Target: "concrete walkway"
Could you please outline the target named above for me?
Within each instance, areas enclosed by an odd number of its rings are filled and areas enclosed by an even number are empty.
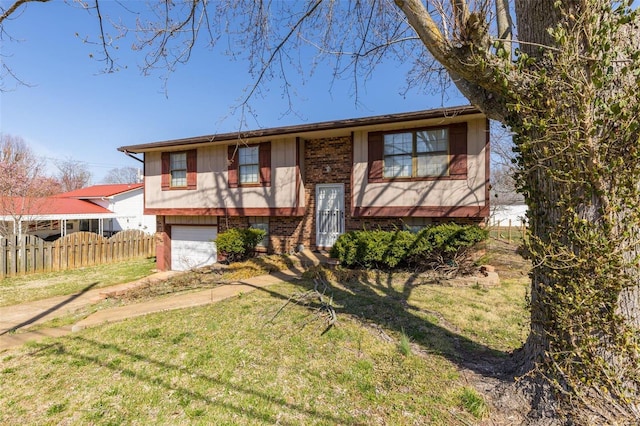
[[[245,293],[274,284],[301,278],[291,271],[282,271],[272,274],[259,276],[227,284],[223,284],[214,288],[170,296],[166,296],[143,302],[98,311],[75,324],[71,329],[73,332],[89,327],[122,320],[152,313],[199,306],[205,305],[233,297],[241,293]]]
[[[58,337],[89,327],[123,320],[152,313],[205,305],[229,298],[277,283],[299,279],[303,268],[295,269],[254,277],[209,289],[174,295],[160,297],[146,301],[97,311],[71,326],[56,328],[42,328],[29,332],[29,327],[69,314],[105,299],[108,293],[125,291],[142,284],[161,281],[180,273],[172,271],[159,272],[134,282],[96,289],[89,289],[77,294],[46,299],[13,306],[0,307],[0,351],[23,344],[29,341],[35,341],[48,337]],[[326,256],[305,251],[297,255],[302,265],[315,264],[326,261]]]

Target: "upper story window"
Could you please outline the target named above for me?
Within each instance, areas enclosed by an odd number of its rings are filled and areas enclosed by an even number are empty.
[[[170,153],[170,187],[187,187],[187,156],[186,152],[180,152],[178,153]]]
[[[454,180],[467,178],[467,123],[462,122],[444,126],[397,131],[379,132],[372,132],[368,134],[368,182],[383,182],[393,180],[429,180],[450,179]]]
[[[258,144],[249,146],[228,145],[227,157],[228,161],[228,184],[230,188],[234,188],[245,185],[248,186],[260,186],[267,187],[271,186],[271,142],[262,142]]]
[[[449,146],[448,128],[387,134],[383,135],[384,145],[384,178],[413,177],[444,176],[448,174],[449,154],[448,150]]]
[[[249,147],[241,147],[238,149],[239,167],[239,176],[240,184],[255,184],[259,183],[259,146],[251,146]]]
[[[168,152],[161,153],[162,171],[162,190],[191,190],[197,188],[197,150]]]

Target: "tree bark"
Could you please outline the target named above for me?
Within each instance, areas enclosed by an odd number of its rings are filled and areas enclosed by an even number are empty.
[[[519,158],[519,183],[529,206],[530,238],[527,249],[533,263],[531,291],[531,331],[521,354],[522,373],[528,372],[534,389],[532,396],[541,412],[553,411],[574,423],[632,422],[640,419],[640,269],[637,264],[640,252],[640,207],[639,127],[636,122],[640,107],[635,95],[640,79],[632,71],[638,69],[638,20],[628,11],[615,10],[608,0],[515,0],[519,48],[522,52],[517,63],[510,62],[510,55],[500,55],[490,50],[484,25],[477,25],[480,12],[465,12],[466,22],[455,16],[460,32],[446,40],[419,0],[396,0],[427,48],[448,71],[462,93],[489,116],[510,126],[515,132]],[[461,1],[451,1],[454,12],[462,10]],[[548,389],[555,391],[550,399]]]

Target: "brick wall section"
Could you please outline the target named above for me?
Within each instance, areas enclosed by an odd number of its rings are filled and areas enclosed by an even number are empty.
[[[301,243],[305,248],[309,248],[309,234],[305,230],[307,229],[308,215],[303,217],[272,217],[269,222],[270,240],[270,250],[276,253],[288,253],[293,252]]]
[[[218,218],[218,233],[221,233],[231,228],[246,228],[250,227],[248,217],[227,216],[227,217],[222,216]]]
[[[345,192],[345,230],[372,229],[379,229],[392,230],[402,226],[402,221],[398,218],[352,218],[349,214],[351,207],[351,189],[352,155],[353,144],[351,135],[335,138],[308,140],[304,140],[304,174],[303,178],[305,198],[306,214],[301,218],[292,218],[274,217],[270,218],[270,249],[275,252],[292,252],[301,244],[307,248],[316,249],[315,189],[317,184],[343,183]]]
[[[325,139],[305,140],[304,157],[304,164],[305,175],[303,179],[305,192],[305,200],[307,208],[307,217],[304,225],[305,241],[304,245],[309,248],[315,248],[316,240],[315,198],[316,194],[315,188],[317,184],[343,183],[345,195],[345,227],[349,229],[349,220],[348,213],[350,209],[350,199],[351,187],[350,183],[352,167],[352,136]]]
[[[170,227],[165,224],[165,216],[156,216],[156,265],[158,270],[162,271],[171,270],[171,244]]]

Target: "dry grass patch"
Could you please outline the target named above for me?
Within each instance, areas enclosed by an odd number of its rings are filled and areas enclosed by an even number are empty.
[[[133,302],[171,294],[175,294],[190,291],[211,288],[224,284],[292,268],[297,268],[299,263],[295,257],[284,255],[271,255],[253,258],[246,261],[224,265],[218,264],[183,273],[169,278],[161,282],[144,283],[121,294],[110,296],[111,298],[127,302]]]
[[[137,280],[151,274],[155,269],[155,258],[144,258],[115,263],[106,264],[66,271],[27,275],[18,277],[10,277],[0,280],[0,306],[8,306],[51,297],[74,294],[89,289],[96,289]]]
[[[302,267],[299,259],[294,256],[286,255],[271,255],[267,256],[262,256],[250,259],[246,261],[233,263],[224,268],[221,279],[225,281],[236,281],[256,276],[263,275],[287,269],[298,269],[302,273]]]

